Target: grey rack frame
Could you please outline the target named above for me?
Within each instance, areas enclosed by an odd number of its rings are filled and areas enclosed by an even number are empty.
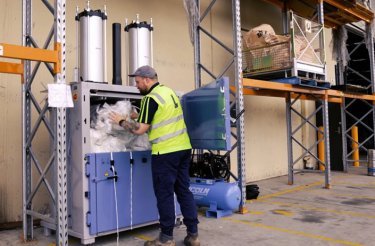
[[[235,90],[230,92],[234,99],[230,109],[235,109],[236,115],[235,125],[236,131],[231,133],[236,141],[232,146],[232,149],[224,155],[229,156],[233,150],[237,149],[237,159],[238,181],[239,187],[241,190],[241,200],[239,210],[242,213],[246,212],[244,206],[246,202],[246,172],[245,153],[244,130],[244,106],[243,97],[242,74],[242,47],[241,30],[240,7],[240,0],[232,0],[232,25],[233,42],[230,48],[222,42],[216,37],[202,26],[203,21],[211,11],[217,0],[210,0],[207,8],[201,13],[200,0],[195,0],[196,5],[199,13],[199,24],[195,26],[193,34],[194,36],[194,52],[195,74],[195,82],[196,88],[201,87],[202,77],[202,70],[214,79],[217,79],[221,77],[232,67],[234,67],[234,84]],[[216,75],[201,63],[201,34],[203,34],[210,38],[224,49],[229,52],[232,58],[230,60],[222,69],[218,76]]]
[[[356,162],[367,163],[367,155],[365,159],[354,160],[352,156],[353,152],[361,149],[367,153],[369,149],[364,145],[371,140],[373,141],[372,148],[375,148],[375,106],[374,101],[364,100],[366,99],[347,98],[343,100],[341,107],[342,141],[343,157],[342,155],[343,163],[343,168],[345,172],[348,172],[350,164]],[[366,45],[366,38],[371,38],[373,41],[374,35],[374,31],[371,27],[372,23],[366,23],[366,29],[357,28],[356,31],[360,33],[363,37],[363,41],[356,43],[356,47],[349,53],[350,59],[353,57],[358,50],[360,46],[366,46],[367,49],[369,54],[370,72],[370,78],[351,67],[350,64],[345,68],[355,74],[368,83],[365,88],[372,91],[371,92],[373,96],[375,93],[375,85],[374,87],[375,73],[374,42],[370,42]],[[339,58],[337,61],[338,79],[338,85],[344,85],[344,77],[345,69],[342,62]],[[353,139],[351,132],[354,127],[358,127],[358,131],[367,132],[368,135],[358,140]],[[356,103],[363,105],[366,109],[361,116],[356,114],[352,105]],[[355,143],[356,147],[349,147],[347,143]],[[348,24],[345,28],[351,28]],[[370,121],[365,121],[370,117]],[[354,123],[350,123],[350,121],[354,121]]]
[[[37,100],[32,85],[41,64],[40,60],[34,64],[29,60],[24,60],[24,80],[22,98],[23,152],[23,230],[24,241],[30,240],[34,238],[33,227],[33,219],[35,218],[47,221],[56,225],[56,245],[68,245],[67,183],[66,122],[66,108],[56,108],[50,109],[48,106],[48,101],[44,100],[40,106]],[[66,68],[66,0],[55,0],[53,6],[46,0],[41,1],[54,17],[49,33],[42,48],[47,50],[53,38],[55,43],[61,45],[60,60],[60,66],[59,73],[54,73],[54,70],[49,63],[44,63],[54,78],[54,82],[58,84],[65,84]],[[52,142],[49,157],[47,163],[41,163],[33,149],[32,143],[37,132],[41,127],[42,123],[45,126]],[[32,34],[32,28],[33,24],[32,19],[32,0],[23,0],[22,9],[23,21],[22,42],[23,46],[38,48],[38,45]],[[46,188],[54,206],[54,218],[33,210],[33,201],[37,193],[41,191],[42,183]],[[37,121],[32,123],[33,105],[35,109]],[[32,178],[35,174],[40,176],[34,186]],[[38,172],[33,175],[33,165]],[[53,177],[48,180],[48,172]]]

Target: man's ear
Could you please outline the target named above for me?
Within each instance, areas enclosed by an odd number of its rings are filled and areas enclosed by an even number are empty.
[[[147,84],[148,85],[154,81],[150,78],[146,78]]]

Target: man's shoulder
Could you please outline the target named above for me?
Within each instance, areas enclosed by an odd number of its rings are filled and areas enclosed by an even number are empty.
[[[162,84],[158,84],[160,85],[157,87],[157,89],[162,90],[170,91],[174,91],[174,90],[167,86]]]

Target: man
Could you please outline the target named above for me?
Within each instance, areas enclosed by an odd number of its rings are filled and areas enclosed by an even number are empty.
[[[137,121],[128,116],[124,120],[121,116],[114,113],[110,114],[110,119],[134,133],[140,135],[148,131],[149,139],[152,146],[152,173],[154,190],[157,200],[157,206],[159,211],[161,232],[158,238],[154,240],[145,242],[144,246],[162,245],[174,246],[173,233],[175,222],[174,193],[176,193],[178,201],[180,205],[184,223],[187,227],[187,235],[184,240],[184,244],[190,246],[199,246],[197,210],[193,196],[189,189],[189,168],[191,157],[191,146],[185,123],[183,117],[183,113],[180,102],[174,91],[158,82],[157,74],[153,68],[149,66],[142,66],[129,76],[135,78],[136,85],[143,97],[139,114]]]

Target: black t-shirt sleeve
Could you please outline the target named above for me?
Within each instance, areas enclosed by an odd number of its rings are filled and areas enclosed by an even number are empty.
[[[158,108],[158,105],[154,99],[146,96],[142,99],[140,111],[138,118],[138,122],[141,123],[143,123],[151,125],[152,120]]]

